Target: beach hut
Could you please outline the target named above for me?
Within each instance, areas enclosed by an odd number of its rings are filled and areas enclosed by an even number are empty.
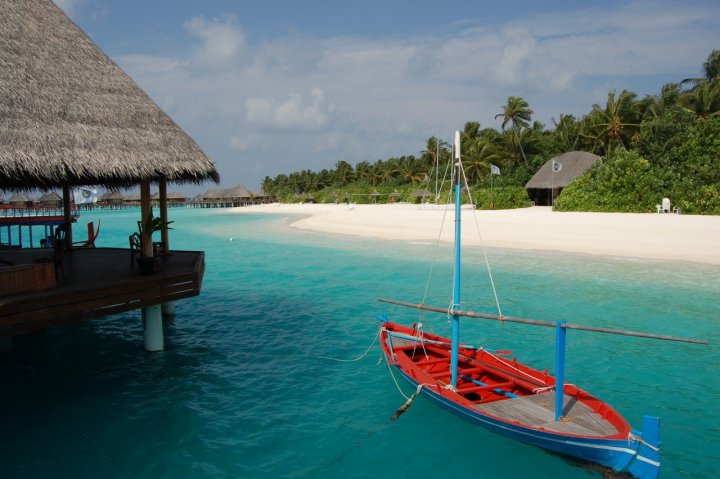
[[[389,194],[388,197],[391,202],[397,202],[401,198],[401,194],[396,190]]]
[[[71,224],[71,187],[87,185],[99,185],[110,189],[140,187],[141,219],[149,225],[152,215],[150,192],[151,183],[158,184],[161,200],[160,217],[167,222],[167,183],[199,184],[209,180],[219,182],[219,176],[215,166],[195,142],[149,98],[147,94],[50,0],[0,0],[0,130],[0,190],[17,191],[62,188],[64,225]],[[90,304],[82,299],[88,290],[57,296],[56,303],[65,305],[54,313],[46,309],[43,321],[35,321],[34,313],[19,314],[23,319],[20,325],[4,323],[0,307],[0,337],[82,319],[107,315],[108,310],[101,307],[112,305],[112,311],[119,312],[135,309],[142,303],[145,313],[146,350],[162,349],[162,322],[159,318],[160,305],[168,300],[170,287],[167,283],[164,290],[141,288],[118,299],[114,294]],[[198,279],[183,297],[199,294],[203,253],[198,251],[198,261],[187,271]],[[149,258],[153,256],[152,232],[147,227],[141,237],[142,253]],[[65,246],[72,248],[72,229],[66,227]],[[161,231],[163,245],[169,248],[168,231],[166,227]],[[97,285],[84,285],[89,290]],[[79,252],[75,259],[87,253]]]
[[[427,198],[432,197],[434,196],[432,192],[431,192],[426,189],[423,189],[419,190],[415,190],[412,194],[412,196],[416,198],[416,203],[421,203],[427,201]]]
[[[531,200],[538,206],[552,206],[555,199],[565,187],[588,170],[602,159],[598,156],[592,153],[580,151],[572,151],[556,157],[546,162],[527,183],[525,187]]]

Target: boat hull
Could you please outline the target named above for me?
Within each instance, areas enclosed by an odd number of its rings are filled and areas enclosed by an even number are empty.
[[[420,394],[426,397],[441,407],[469,422],[506,437],[564,455],[601,465],[617,471],[628,472],[636,477],[644,479],[653,479],[657,477],[660,465],[659,449],[640,438],[640,434],[630,430],[629,426],[618,414],[613,420],[616,433],[606,437],[561,433],[540,427],[531,427],[516,420],[496,416],[485,411],[479,410],[480,406],[468,405],[454,392],[441,384],[435,384],[425,375],[398,361],[398,355],[385,327],[382,346],[388,360],[408,383],[416,388],[421,384]],[[417,344],[447,341],[445,338],[424,334]],[[647,429],[658,429],[659,425],[656,418],[646,418],[643,427]],[[413,335],[413,330],[390,323],[395,331],[399,330],[409,335]],[[504,401],[512,401],[519,397],[514,395]],[[551,384],[554,379],[546,375]],[[616,413],[607,406],[607,410]],[[659,445],[659,439],[655,442]]]

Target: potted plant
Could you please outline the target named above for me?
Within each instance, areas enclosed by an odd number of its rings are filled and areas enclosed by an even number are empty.
[[[155,217],[151,214],[143,221],[138,223],[140,231],[140,237],[142,238],[145,233],[148,234],[148,241],[152,241],[152,236],[154,232],[163,230],[164,228],[173,229],[168,226],[174,221],[165,221],[160,217]],[[157,248],[163,244],[153,242],[153,256],[145,256],[144,252],[141,247],[141,254],[137,261],[140,275],[150,275],[154,273],[154,264]]]

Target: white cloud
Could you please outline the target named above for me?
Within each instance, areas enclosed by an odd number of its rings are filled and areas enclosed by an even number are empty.
[[[322,128],[326,125],[334,110],[334,105],[325,101],[323,93],[319,88],[312,88],[308,99],[304,98],[299,94],[292,92],[288,94],[288,98],[284,101],[279,101],[274,98],[262,97],[247,98],[245,103],[246,109],[246,117],[249,123],[260,128],[285,129],[316,130]]]
[[[230,143],[232,147],[236,150],[241,152],[245,152],[250,151],[254,149],[260,144],[261,140],[261,136],[255,133],[252,133],[244,135],[239,134],[232,137]]]
[[[223,20],[217,19],[207,20],[201,16],[185,22],[184,27],[193,35],[201,40],[201,44],[195,47],[193,59],[194,63],[201,67],[222,68],[232,64],[237,60],[245,45],[245,36],[243,32],[236,24],[236,17],[229,15]]]
[[[495,25],[475,24],[450,33],[384,38],[314,38],[303,34],[265,38],[259,43],[247,39],[234,16],[209,20],[198,16],[184,24],[197,43],[177,59],[126,54],[118,62],[160,103],[173,111],[173,116],[216,160],[223,176],[251,185],[263,176],[309,168],[314,170],[331,167],[340,159],[355,163],[420,152],[429,135],[445,135],[473,119],[485,126],[500,127],[495,117],[511,94],[525,98],[535,113],[533,118],[548,124],[562,112],[580,116],[590,110],[593,103],[603,103],[609,90],[634,89],[640,95],[658,92],[661,84],[695,75],[713,46],[720,44],[720,9],[690,9],[683,4],[667,2],[653,9],[642,1],[611,9],[592,8],[568,12],[556,11]],[[254,165],[258,178],[241,178],[243,162]]]

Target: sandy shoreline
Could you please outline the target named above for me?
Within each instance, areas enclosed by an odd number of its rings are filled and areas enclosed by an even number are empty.
[[[473,215],[477,218],[483,243],[487,246],[641,258],[684,261],[720,265],[720,216],[705,216],[662,214],[604,213],[572,213],[554,212],[548,207],[534,207],[523,209],[488,211],[463,210],[463,245],[480,245],[480,240]],[[232,211],[240,214],[261,213],[303,215],[302,219],[292,222],[291,227],[321,232],[391,240],[416,241],[437,241],[442,223],[441,241],[452,241],[454,224],[452,211],[448,211],[443,224],[444,211],[433,206],[402,204],[376,205],[354,205],[273,204],[236,208]]]

